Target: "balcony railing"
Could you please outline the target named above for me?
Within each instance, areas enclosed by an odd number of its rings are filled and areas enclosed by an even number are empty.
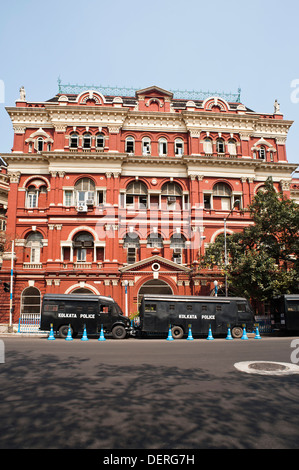
[[[27,263],[23,263],[23,269],[41,269],[42,267],[42,263],[31,263],[25,262]]]

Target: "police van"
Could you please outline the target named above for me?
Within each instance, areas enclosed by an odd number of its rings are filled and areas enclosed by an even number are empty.
[[[286,295],[278,296],[272,299],[270,303],[272,329],[287,333],[295,332],[299,332],[299,294],[294,294],[290,295]]]
[[[166,334],[171,326],[172,335],[175,339],[179,339],[188,334],[189,329],[189,325],[191,325],[193,335],[207,335],[211,326],[212,333],[216,335],[226,334],[229,325],[231,329],[231,333],[234,338],[241,338],[244,325],[248,332],[253,331],[254,325],[254,314],[249,303],[245,298],[233,297],[176,296],[174,295],[144,295],[142,299],[139,314],[140,320],[139,329],[140,335],[162,334]]]
[[[118,305],[112,298],[103,296],[95,295],[65,294],[58,295],[54,294],[45,294],[43,298],[40,326],[40,330],[45,331],[50,331],[52,324],[54,332],[58,333],[60,337],[65,338],[70,327],[73,338],[79,333],[83,333],[84,325],[88,335],[98,334],[101,330],[102,325],[105,333],[112,333],[113,338],[120,339],[125,338],[131,329],[130,319],[124,316],[122,311]]]

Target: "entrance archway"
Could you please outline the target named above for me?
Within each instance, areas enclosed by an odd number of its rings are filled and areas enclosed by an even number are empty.
[[[140,288],[138,295],[138,305],[140,305],[142,295],[148,294],[159,295],[172,295],[173,293],[172,289],[171,288],[168,283],[162,280],[158,279],[152,279],[150,280],[145,282]]]
[[[78,288],[73,291],[72,290],[72,294],[80,294],[95,295],[93,294],[95,293],[90,290],[86,288]]]

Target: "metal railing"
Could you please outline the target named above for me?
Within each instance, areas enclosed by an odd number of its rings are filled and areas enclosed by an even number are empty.
[[[28,313],[24,314],[21,314],[18,325],[18,333],[24,333],[28,334],[35,333],[43,333],[43,332],[39,330],[40,320],[41,317],[40,314],[32,313]]]

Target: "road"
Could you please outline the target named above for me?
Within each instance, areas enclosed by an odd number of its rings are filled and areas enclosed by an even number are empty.
[[[71,342],[60,339],[48,342],[46,338],[4,337],[5,353],[5,363],[0,365],[0,414],[1,420],[0,449],[220,449],[289,449],[298,448],[299,442],[298,404],[299,398],[299,375],[269,376],[247,374],[236,369],[233,363],[250,360],[290,362],[292,338],[269,338],[227,341],[223,339],[186,341],[180,340],[169,342],[163,339],[135,339],[98,341],[94,338],[85,343],[77,339]]]

